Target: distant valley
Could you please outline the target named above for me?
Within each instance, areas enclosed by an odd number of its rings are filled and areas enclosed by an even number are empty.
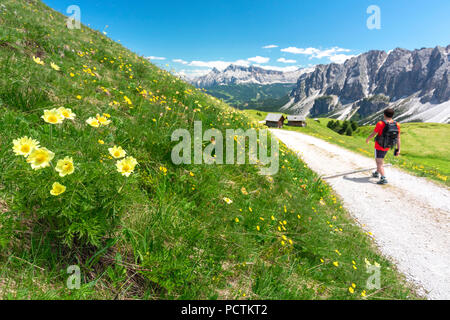
[[[246,67],[244,66],[230,65],[225,70],[221,71],[214,69],[209,73],[192,81],[197,87],[206,89],[208,93],[223,100],[234,107],[240,109],[256,109],[264,111],[277,111],[290,101],[289,96],[295,87],[298,79],[301,75],[314,69],[300,69],[296,71],[288,72],[284,72],[273,70],[269,70],[255,66]]]

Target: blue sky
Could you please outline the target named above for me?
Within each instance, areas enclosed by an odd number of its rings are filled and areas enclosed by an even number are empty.
[[[207,73],[213,66],[222,69],[231,63],[246,65],[252,64],[274,69],[287,70],[314,65],[321,63],[340,62],[351,56],[373,49],[390,50],[399,47],[410,49],[450,45],[450,1],[446,0],[340,0],[208,0],[178,1],[146,0],[136,1],[114,0],[43,0],[48,5],[65,15],[68,6],[77,5],[81,8],[81,22],[100,31],[106,31],[108,36],[141,55],[152,58],[152,62],[169,69],[191,76]],[[369,30],[366,20],[372,15],[366,12],[370,5],[379,6],[382,28]]]

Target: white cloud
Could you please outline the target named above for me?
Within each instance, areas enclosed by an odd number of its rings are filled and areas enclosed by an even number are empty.
[[[267,45],[262,47],[263,49],[267,49],[276,48],[279,46],[277,45],[272,45],[274,44],[270,45]]]
[[[221,61],[192,61],[188,64],[189,66],[211,68],[209,69],[215,68],[221,70],[223,70],[231,64],[233,64],[243,66],[249,66],[249,62],[245,60],[238,60],[233,62]]]
[[[164,57],[148,56],[147,59],[152,60],[166,60],[166,58]]]
[[[288,72],[296,71],[300,68],[297,66],[293,66],[281,67],[266,65],[261,65],[255,64],[254,66],[260,67],[260,68],[268,70],[273,70],[275,71]]]
[[[343,48],[335,47],[329,49],[325,49],[311,48],[313,47],[305,48],[290,47],[282,49],[280,51],[295,54],[300,54],[310,56],[310,59],[315,58],[320,59],[325,58],[329,58],[331,62],[342,61],[346,57],[352,57],[352,55],[346,55],[341,52],[349,52],[352,50]]]
[[[295,63],[298,61],[291,59],[286,59],[282,57],[283,58],[280,58],[276,61],[279,62],[288,64],[291,63]]]
[[[172,61],[176,63],[178,63],[186,65],[188,64],[188,62],[182,59],[173,59]]]
[[[247,59],[248,61],[260,64],[262,64],[266,63],[270,61],[270,58],[266,57],[257,56],[253,57]]]
[[[202,76],[207,74],[212,70],[210,69],[183,69],[176,73],[176,74],[183,77],[190,79],[191,79]]]
[[[345,62],[347,60],[353,57],[355,57],[355,55],[348,55],[342,54],[338,54],[330,57],[329,58],[331,62],[340,64]]]

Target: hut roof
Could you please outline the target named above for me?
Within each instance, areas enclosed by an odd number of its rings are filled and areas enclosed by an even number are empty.
[[[290,121],[306,121],[306,118],[302,116],[296,115],[289,115],[288,117],[287,115],[287,120]]]
[[[277,122],[283,118],[285,117],[281,114],[277,114],[271,113],[269,114],[268,114],[265,120],[266,121],[273,121]]]

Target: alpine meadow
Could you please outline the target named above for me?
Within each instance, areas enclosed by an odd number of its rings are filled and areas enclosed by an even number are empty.
[[[201,121],[203,130],[216,129],[225,135],[227,129],[262,130],[264,126],[240,111],[131,51],[100,32],[81,25],[80,29],[67,27],[67,17],[36,0],[1,0],[0,9],[0,299],[356,299],[421,299],[415,288],[375,246],[372,234],[352,218],[330,186],[306,166],[296,154],[280,142],[278,174],[260,175],[261,164],[174,164],[170,156],[177,142],[172,140],[172,133],[182,128],[194,135],[194,122]],[[374,268],[381,271],[379,287],[369,286]],[[72,282],[74,269],[79,272],[80,282]],[[212,142],[203,140],[204,148]]]

